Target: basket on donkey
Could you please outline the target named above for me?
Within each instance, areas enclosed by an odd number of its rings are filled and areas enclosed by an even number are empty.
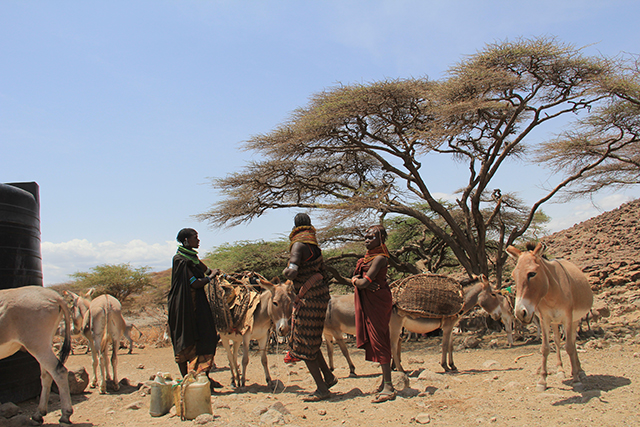
[[[414,317],[438,318],[455,316],[461,311],[464,301],[462,286],[459,281],[449,276],[426,273],[421,273],[398,280],[390,284],[393,300],[395,307]]]
[[[255,282],[252,278],[263,278],[258,274],[253,272],[249,272],[226,274],[221,272],[213,281],[206,285],[205,291],[208,299],[218,332],[225,333],[230,333],[235,332],[242,333],[245,326],[245,320],[250,309],[254,309],[259,297],[260,293],[257,288]]]

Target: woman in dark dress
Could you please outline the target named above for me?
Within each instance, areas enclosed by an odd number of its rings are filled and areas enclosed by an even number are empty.
[[[196,374],[203,373],[208,374],[212,367],[217,345],[219,338],[212,313],[203,287],[217,274],[218,270],[210,270],[199,258],[196,250],[200,244],[197,231],[186,227],[178,232],[177,239],[181,245],[173,259],[171,282],[171,287],[168,296],[168,319],[171,338],[174,350],[175,360],[183,377],[192,370]],[[210,379],[212,387],[222,387],[219,383],[214,380]]]

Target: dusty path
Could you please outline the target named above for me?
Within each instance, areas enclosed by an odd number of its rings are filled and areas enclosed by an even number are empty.
[[[415,343],[404,344],[403,361],[405,369],[414,371],[408,388],[400,392],[396,400],[379,404],[371,404],[371,391],[379,380],[379,367],[364,360],[363,351],[350,349],[360,377],[348,378],[348,369],[342,354],[336,354],[336,373],[340,380],[332,390],[336,394],[331,400],[317,403],[304,403],[299,399],[314,389],[312,381],[302,363],[287,365],[283,363],[282,349],[269,355],[269,365],[272,377],[282,382],[276,392],[266,387],[257,352],[252,352],[247,377],[248,387],[241,391],[229,388],[230,376],[224,351],[221,347],[215,361],[220,369],[211,375],[226,386],[213,396],[214,426],[249,426],[270,425],[273,421],[292,426],[348,426],[401,425],[425,423],[436,426],[482,425],[503,426],[544,426],[567,425],[624,426],[640,425],[640,339],[631,337],[609,344],[600,349],[581,343],[581,362],[588,377],[583,390],[577,391],[555,375],[549,377],[549,389],[542,393],[535,391],[536,371],[539,364],[539,345],[518,343],[511,349],[503,348],[504,337],[499,333],[484,337],[481,349],[455,351],[454,356],[459,373],[451,375],[443,374],[439,362],[440,338],[432,338]],[[154,418],[148,415],[150,396],[135,387],[123,387],[120,392],[101,396],[94,388],[83,395],[73,396],[74,412],[72,419],[77,427],[104,426],[124,426],[128,427],[193,425],[193,421],[182,421],[170,415]],[[134,384],[146,381],[158,371],[177,374],[170,347],[160,348],[146,347],[128,355],[124,349],[119,352],[119,375]],[[278,420],[260,413],[280,401],[290,413]],[[56,426],[60,411],[57,395],[52,395],[52,412],[45,417],[45,426]],[[84,366],[91,371],[91,361],[88,355],[73,355],[66,366]],[[31,413],[37,404],[32,400],[19,404],[24,413]],[[555,357],[550,355],[550,372],[555,372]],[[493,348],[489,341],[497,339],[498,348]],[[563,360],[568,371],[568,359],[563,351]],[[457,344],[466,334],[456,334]],[[400,380],[400,376],[394,373],[394,380]]]

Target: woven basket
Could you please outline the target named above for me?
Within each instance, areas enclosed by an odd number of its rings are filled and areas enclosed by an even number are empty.
[[[449,317],[459,314],[464,302],[462,286],[458,281],[448,276],[425,273],[407,277],[390,284],[394,305],[398,308],[410,314],[420,317],[434,318]]]
[[[243,273],[225,274],[223,273],[216,276],[213,282],[208,283],[205,289],[218,332],[229,333],[241,329],[244,324],[246,315],[251,303],[256,296],[257,291],[250,282],[250,277],[256,273]]]

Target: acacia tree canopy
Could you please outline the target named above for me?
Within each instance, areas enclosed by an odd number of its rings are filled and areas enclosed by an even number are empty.
[[[585,159],[579,168],[561,169],[562,181],[529,207],[508,202],[491,184],[499,169],[508,159],[521,157],[533,144],[532,131],[545,123],[565,116],[594,117],[611,122],[600,110],[624,99],[604,83],[626,79],[608,59],[582,56],[580,50],[547,38],[491,44],[451,68],[447,77],[438,81],[421,78],[378,81],[373,83],[338,86],[313,95],[308,105],[293,112],[292,116],[269,133],[257,135],[246,142],[244,148],[258,153],[263,160],[250,163],[241,171],[213,180],[212,185],[222,193],[223,199],[199,217],[216,227],[232,226],[249,221],[272,209],[296,207],[321,210],[331,228],[367,214],[408,216],[418,221],[446,244],[469,274],[488,274],[487,237],[500,235],[502,248],[524,235],[542,205],[561,190],[579,181],[611,155],[607,151]],[[457,196],[455,210],[435,197],[439,182],[428,182],[422,170],[426,155],[452,156],[469,167],[466,183]],[[502,233],[496,233],[502,217]],[[505,262],[499,253],[495,263]],[[415,206],[427,206],[428,212]]]

